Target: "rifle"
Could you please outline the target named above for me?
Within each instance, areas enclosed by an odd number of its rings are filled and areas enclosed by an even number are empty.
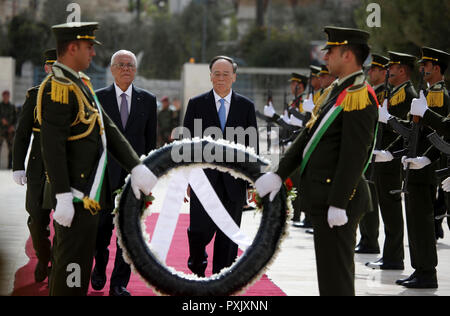
[[[428,139],[432,144],[435,147],[440,151],[447,156],[447,168],[436,170],[435,172],[438,179],[441,180],[450,176],[450,144],[445,141],[435,132],[427,136]]]
[[[407,143],[407,158],[413,158],[417,157],[417,150],[419,139],[420,131],[422,127],[422,120],[417,116],[413,116],[411,129],[407,129],[408,131],[408,136],[403,128],[399,128],[397,120],[393,119],[389,120],[388,122],[392,128],[401,134]],[[409,179],[410,167],[409,162],[405,170],[405,174],[402,188],[399,190],[391,190],[390,193],[393,194],[401,193],[408,194],[407,188]],[[419,87],[419,91],[422,90],[425,92],[424,83],[424,70],[422,70],[420,80]]]
[[[389,103],[391,95],[391,92],[389,88],[389,82],[390,72],[389,67],[386,72],[384,87],[385,88],[384,93],[384,99],[387,100],[387,107],[389,110]],[[382,137],[383,137],[384,125],[380,124],[379,123],[376,138],[375,149],[380,149]],[[369,178],[369,182],[374,183],[374,172],[375,170],[374,165],[376,157],[374,156],[372,157],[371,166],[372,166]]]

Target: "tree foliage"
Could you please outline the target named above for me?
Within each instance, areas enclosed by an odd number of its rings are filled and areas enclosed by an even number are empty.
[[[8,28],[9,54],[7,55],[14,57],[16,60],[16,73],[20,75],[22,66],[26,61],[30,60],[35,64],[42,64],[43,60],[43,51],[47,48],[46,44],[51,36],[48,26],[42,22],[37,22],[30,18],[26,12],[14,17],[11,21]]]

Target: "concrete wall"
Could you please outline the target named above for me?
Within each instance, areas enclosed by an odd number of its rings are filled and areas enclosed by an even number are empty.
[[[11,57],[0,57],[0,94],[5,90],[9,90],[12,100],[13,103],[14,101],[14,89],[15,67],[15,60]]]

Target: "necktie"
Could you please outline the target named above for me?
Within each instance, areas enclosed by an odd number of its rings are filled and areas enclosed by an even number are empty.
[[[218,112],[221,128],[223,132],[225,127],[226,121],[226,114],[225,101],[224,99],[220,99],[219,101],[221,104],[221,105]]]
[[[122,99],[120,107],[120,114],[123,128],[125,129],[129,114],[128,111],[128,104],[127,100],[126,95],[124,92],[121,96]]]

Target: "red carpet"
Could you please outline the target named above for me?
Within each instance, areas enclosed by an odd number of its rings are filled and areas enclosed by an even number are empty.
[[[13,296],[48,296],[47,280],[39,284],[34,283],[34,270],[37,260],[32,245],[30,237],[26,244],[25,252],[30,259],[28,263],[16,271],[14,285]],[[167,264],[179,271],[186,273],[190,273],[187,267],[188,249],[186,231],[189,224],[189,216],[181,213],[168,256]],[[242,296],[285,296],[285,293],[277,286],[264,274],[263,277],[246,291]],[[132,273],[130,281],[127,288],[133,296],[154,296],[154,293],[138,275]],[[109,247],[110,253],[109,263],[107,267],[107,273],[108,279],[103,291],[94,291],[91,287],[88,293],[89,296],[107,296],[109,291],[109,278],[112,273],[116,249],[116,238],[114,233]],[[147,218],[147,229],[149,233],[153,232],[156,221],[159,214],[153,214]],[[211,242],[207,250],[209,257],[209,262],[206,274],[208,277],[212,272],[212,247],[213,243]],[[53,228],[51,224],[52,232],[53,237]]]

